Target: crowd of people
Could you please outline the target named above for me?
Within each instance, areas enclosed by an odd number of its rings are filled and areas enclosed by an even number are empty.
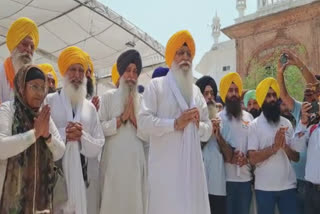
[[[39,33],[36,23],[29,18],[23,17],[13,22],[7,33],[6,42],[10,54],[0,67],[0,214],[36,214],[45,213],[68,214],[245,214],[253,213],[264,214],[320,214],[320,150],[319,107],[320,81],[295,54],[285,49],[281,56],[287,59],[285,63],[279,59],[277,79],[269,77],[261,81],[254,90],[245,90],[240,75],[236,72],[228,73],[222,78],[219,87],[211,76],[203,76],[194,83],[192,64],[196,49],[192,35],[186,30],[179,31],[170,37],[166,45],[165,58],[167,68],[160,67],[155,70],[149,84],[144,88],[137,86],[143,65],[139,51],[133,49],[127,50],[120,54],[111,71],[114,87],[99,97],[94,96],[94,66],[88,53],[76,46],[70,46],[61,51],[57,61],[62,80],[59,89],[57,76],[52,64],[34,65],[32,59],[39,43]],[[306,82],[303,103],[291,97],[287,91],[284,79],[285,68],[292,65],[299,68]]]

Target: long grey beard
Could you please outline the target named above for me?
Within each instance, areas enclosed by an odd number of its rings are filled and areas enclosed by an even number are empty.
[[[181,69],[177,63],[173,62],[171,67],[171,71],[173,75],[174,76],[178,87],[181,93],[188,105],[189,105],[193,96],[193,82],[192,69],[192,65],[191,65],[189,70],[185,71],[186,70]]]
[[[123,106],[123,110],[125,109],[128,103],[128,99],[130,94],[133,96],[134,106],[135,115],[137,116],[139,107],[139,97],[137,91],[137,85],[132,86],[134,87],[129,87],[129,86],[123,78],[120,78],[119,87],[120,94],[121,104]]]
[[[64,79],[63,77],[63,87],[68,98],[70,99],[71,103],[73,109],[82,101],[86,98],[87,90],[86,88],[87,80],[85,76],[84,79],[81,85],[76,89],[72,84],[66,76]]]
[[[28,58],[28,54],[24,53],[22,53],[18,52],[17,48],[13,50],[11,54],[12,62],[15,72],[16,73],[18,72],[20,68],[21,68],[25,65],[30,64],[32,64],[32,58],[30,55]]]

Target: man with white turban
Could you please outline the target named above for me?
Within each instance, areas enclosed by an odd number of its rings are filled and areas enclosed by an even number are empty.
[[[281,214],[297,214],[296,181],[296,176],[290,161],[299,161],[299,153],[294,150],[294,145],[292,140],[294,132],[290,121],[280,116],[280,102],[279,104],[280,89],[277,81],[273,78],[269,77],[260,82],[256,89],[256,99],[262,110],[261,115],[254,120],[250,125],[249,129],[248,144],[248,156],[251,164],[255,166],[255,190],[259,214],[274,214],[276,204]]]
[[[3,102],[13,100],[14,93],[13,90],[14,86],[13,82],[15,75],[23,65],[31,64],[34,53],[38,46],[39,42],[39,36],[38,29],[36,23],[32,20],[26,17],[22,17],[14,21],[10,27],[7,34],[6,42],[10,55],[0,66],[0,103]]]
[[[98,158],[104,144],[104,138],[103,133],[96,109],[92,103],[86,99],[86,81],[85,72],[88,67],[87,59],[84,52],[78,47],[72,46],[63,50],[59,56],[58,63],[60,73],[63,78],[62,90],[53,94],[48,95],[46,100],[51,108],[51,116],[57,127],[62,138],[65,142],[66,146],[66,150],[60,166],[63,172],[63,177],[66,184],[66,188],[58,183],[55,188],[54,199],[54,211],[58,213],[61,211],[64,213],[74,213],[79,214],[94,213],[88,210],[88,200],[92,199],[87,197],[87,188],[90,188],[91,183],[91,175],[87,173],[91,169],[88,169],[88,158]],[[95,200],[99,201],[98,196],[99,192],[96,191],[97,196]]]
[[[212,127],[209,117],[206,103],[198,87],[193,84],[192,67],[192,63],[195,53],[195,46],[194,41],[191,35],[188,31],[184,30],[176,33],[170,38],[167,44],[165,57],[167,65],[170,69],[166,76],[153,79],[147,87],[143,95],[141,108],[138,119],[138,127],[150,136],[149,171],[149,191],[148,214],[209,214],[210,212],[207,187],[201,149],[200,141],[208,141],[211,135]]]

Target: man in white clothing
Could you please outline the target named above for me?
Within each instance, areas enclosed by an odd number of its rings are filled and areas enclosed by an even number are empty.
[[[13,90],[14,87],[13,82],[15,75],[23,65],[30,64],[32,61],[33,55],[39,43],[39,38],[37,25],[30,19],[25,17],[21,17],[13,22],[8,31],[6,39],[6,43],[9,51],[10,51],[10,56],[5,60],[3,64],[0,64],[0,103],[3,102],[13,100],[14,95]]]
[[[148,172],[149,195],[148,208],[148,214],[158,214],[162,213],[171,214],[209,214],[210,212],[207,187],[204,168],[201,151],[200,141],[208,141],[211,135],[212,126],[208,116],[208,112],[206,103],[198,87],[193,84],[192,67],[192,60],[195,54],[195,45],[192,36],[187,30],[177,32],[171,37],[167,44],[165,58],[170,70],[165,77],[156,78],[152,80],[144,93],[138,119],[138,127],[150,136],[150,144]]]
[[[146,164],[144,150],[144,142],[138,137],[142,137],[137,129],[136,114],[140,107],[140,95],[137,91],[137,80],[142,68],[142,63],[140,55],[137,51],[132,49],[125,52],[120,55],[117,61],[117,69],[120,75],[119,88],[110,90],[101,97],[101,108],[99,112],[100,119],[104,133],[106,137],[106,144],[104,148],[101,163],[101,169],[102,183],[101,187],[102,193],[101,208],[100,213],[127,214],[127,213],[136,214],[144,214],[146,206]]]
[[[62,160],[62,168],[66,185],[66,192],[57,183],[56,188],[58,190],[54,196],[54,211],[58,213],[60,211],[66,213],[87,214],[87,201],[86,190],[90,185],[90,175],[87,175],[86,158],[94,158],[100,155],[104,142],[104,137],[96,109],[92,103],[86,99],[86,81],[85,74],[88,64],[84,52],[78,47],[73,46],[67,48],[62,51],[58,59],[58,64],[60,72],[63,77],[63,87],[61,91],[49,95],[46,100],[52,110],[52,118],[56,125],[62,138],[66,144],[66,151]],[[62,200],[67,194],[66,201]]]
[[[256,90],[256,98],[258,103],[262,110],[261,115],[254,120],[250,125],[249,129],[248,144],[248,152],[250,163],[256,167],[255,172],[255,189],[258,208],[258,214],[273,214],[275,209],[276,204],[281,214],[297,214],[296,183],[296,176],[290,161],[299,161],[299,153],[294,150],[292,142],[293,134],[293,129],[290,121],[280,116],[280,105],[279,101],[280,91],[277,81],[273,78],[269,77],[260,82]]]

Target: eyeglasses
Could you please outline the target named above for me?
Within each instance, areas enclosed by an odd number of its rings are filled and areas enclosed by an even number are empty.
[[[34,93],[38,93],[45,94],[47,92],[47,88],[45,86],[41,86],[32,84],[28,84],[28,87],[30,87]]]
[[[277,94],[275,93],[267,93],[266,97],[269,98],[274,97],[272,98],[277,98]]]
[[[191,57],[191,52],[187,50],[179,50],[175,53],[180,56],[184,56],[186,53],[188,57]]]

